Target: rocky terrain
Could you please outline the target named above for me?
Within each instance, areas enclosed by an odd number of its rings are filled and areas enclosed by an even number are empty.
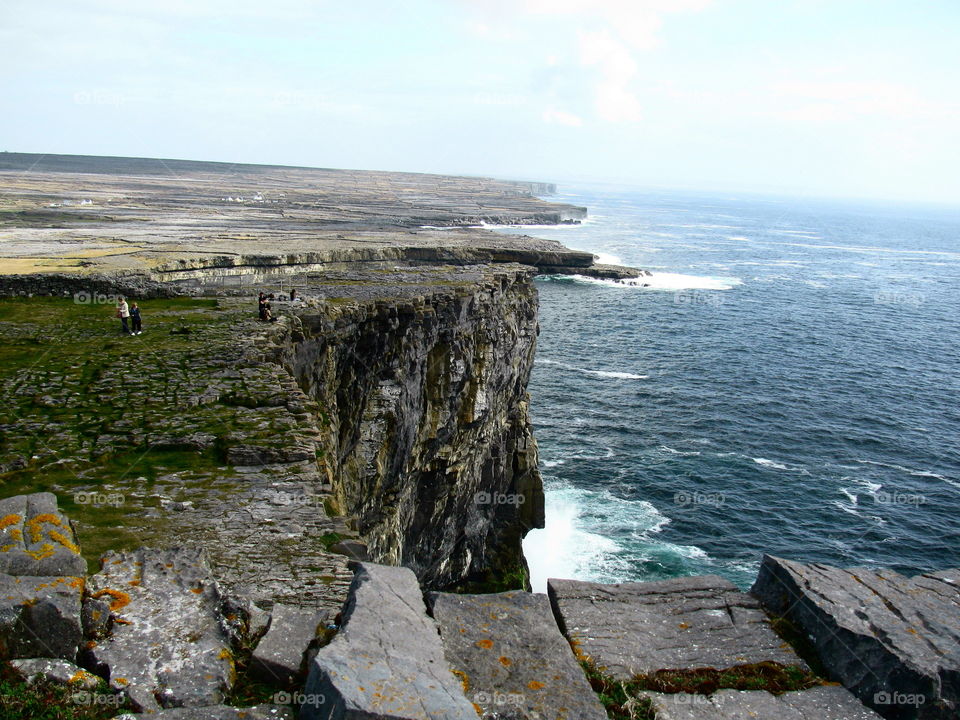
[[[0,706],[10,677],[22,696],[30,683],[72,704],[117,710],[95,718],[144,713],[161,718],[613,718],[723,720],[751,717],[795,720],[945,719],[957,717],[960,631],[960,578],[955,570],[914,577],[766,559],[749,594],[716,576],[613,585],[551,579],[548,596],[530,594],[521,539],[544,521],[542,488],[526,390],[538,336],[536,273],[631,277],[641,270],[594,265],[594,257],[541,239],[496,234],[475,224],[576,222],[586,211],[538,199],[550,185],[482,179],[120,158],[38,156],[0,153],[0,521]],[[124,336],[112,308],[119,293],[142,304],[144,334]],[[258,320],[253,299],[259,289],[272,294],[273,323]]]

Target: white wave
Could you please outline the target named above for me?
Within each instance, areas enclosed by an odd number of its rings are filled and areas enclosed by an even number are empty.
[[[669,453],[682,456],[700,456],[702,452],[698,451],[683,451],[677,450],[668,446],[660,445],[659,448]]]
[[[699,289],[725,291],[743,283],[740,278],[715,276],[698,276],[676,273],[657,271],[648,276],[646,275],[636,278],[621,280],[600,279],[578,275],[568,276],[579,282],[601,285],[606,287],[619,288],[635,288],[651,290],[677,291]]]
[[[844,487],[841,487],[840,490],[848,499],[852,505],[858,505],[859,496],[848,488]]]
[[[555,460],[551,461],[542,461],[545,468],[550,468],[565,464],[565,460]]]
[[[523,540],[523,551],[530,568],[531,584],[535,592],[545,592],[547,578],[565,578],[609,582],[623,581],[629,577],[630,571],[625,555],[626,548],[609,536],[616,533],[630,537],[641,537],[657,532],[671,521],[648,502],[617,498],[606,490],[597,492],[564,485],[547,485],[545,496],[545,528],[532,530]],[[703,551],[693,546],[677,546],[676,551],[686,557],[699,557]]]
[[[917,477],[926,477],[940,480],[952,484],[951,481],[942,475],[926,470],[915,470],[900,465],[859,459],[855,461],[862,464],[891,468],[908,474]]]
[[[750,458],[757,464],[766,467],[771,467],[775,469],[782,470],[788,470],[790,469],[787,465],[771,460],[763,458]]]
[[[618,371],[613,371],[595,370],[580,368],[553,360],[537,358],[535,362],[539,364],[553,365],[561,368],[567,370],[597,377],[616,379],[635,380],[646,379],[650,376]]]
[[[600,264],[615,265],[623,265],[622,260],[618,256],[602,252],[594,252],[595,261]]]
[[[832,501],[832,504],[839,508],[841,510],[847,513],[860,517],[861,513],[854,507],[839,501]]]

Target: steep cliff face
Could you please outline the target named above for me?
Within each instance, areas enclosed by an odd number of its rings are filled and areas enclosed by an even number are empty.
[[[301,328],[293,328],[281,359],[308,394],[323,408],[325,470],[343,511],[354,518],[374,560],[411,567],[427,587],[441,588],[472,581],[520,586],[526,582],[526,566],[519,543],[529,529],[543,526],[543,494],[528,411],[527,384],[533,361],[537,331],[537,299],[531,267],[505,266],[478,268],[471,282],[437,280],[399,298],[368,290],[358,298],[328,301],[299,314]]]

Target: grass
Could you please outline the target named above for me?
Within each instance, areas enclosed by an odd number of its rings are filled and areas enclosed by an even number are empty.
[[[83,691],[58,685],[45,681],[39,681],[30,685],[22,681],[7,663],[0,665],[0,719],[5,720],[107,720],[132,709],[122,698],[109,692],[104,681],[96,691]]]
[[[136,548],[160,531],[156,510],[163,492],[184,500],[204,491],[205,484],[228,485],[231,471],[223,455],[235,444],[271,449],[281,447],[295,434],[296,422],[283,408],[258,407],[280,390],[281,368],[266,364],[237,374],[235,367],[244,368],[239,337],[259,329],[252,304],[206,298],[172,298],[140,301],[144,320],[143,336],[123,336],[112,304],[97,296],[85,296],[87,303],[68,298],[35,297],[0,300],[0,497],[48,490],[57,494],[62,510],[76,521],[81,548],[92,569],[103,550]],[[214,439],[205,450],[190,442],[188,436],[201,434]],[[108,502],[84,502],[84,493],[104,493]],[[236,378],[216,384],[210,377],[224,371]],[[247,399],[235,404],[219,396],[232,394]],[[182,474],[160,484],[157,479]]]
[[[766,691],[774,694],[807,689],[822,684],[823,680],[813,673],[798,666],[790,666],[772,662],[764,662],[742,665],[720,670],[712,668],[701,668],[678,670],[664,669],[653,673],[635,676],[628,681],[617,680],[607,675],[590,660],[580,655],[580,663],[592,687],[612,720],[654,720],[655,713],[649,700],[640,696],[645,692],[674,694],[679,693],[709,695],[724,688],[745,691]]]

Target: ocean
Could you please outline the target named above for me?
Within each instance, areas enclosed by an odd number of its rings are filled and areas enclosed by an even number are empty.
[[[523,542],[535,591],[544,591],[547,576],[618,583],[716,572],[747,589],[754,579],[763,553],[842,566],[886,567],[908,574],[960,565],[960,362],[960,212],[930,207],[737,195],[624,190],[587,186],[566,190],[553,198],[589,207],[589,218],[581,225],[500,229],[551,238],[601,258],[650,270],[653,274],[631,285],[566,276],[538,278],[542,330],[529,392],[546,491],[546,529],[532,531]]]

